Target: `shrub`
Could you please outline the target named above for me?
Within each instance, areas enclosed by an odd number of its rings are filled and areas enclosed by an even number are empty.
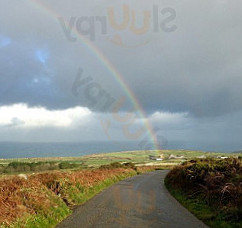
[[[128,168],[135,169],[135,164],[131,163],[132,162],[126,163],[124,163],[122,164],[118,162],[116,162],[106,165],[102,165],[98,168],[101,169],[107,169],[122,168]]]
[[[60,168],[56,162],[31,162],[33,163],[25,162],[12,162],[8,164],[8,166],[3,168],[2,171],[4,173],[11,173],[22,172],[26,172],[33,171],[33,172],[49,170],[56,170]]]
[[[230,220],[237,221],[242,214],[241,206],[242,204],[242,163],[241,159],[231,158],[226,159],[207,159],[193,160],[189,162],[186,162],[181,165],[176,167],[168,173],[166,180],[167,185],[173,189],[177,189],[186,195],[192,198],[198,198],[202,200],[213,209],[216,214],[224,214],[224,218],[226,217]]]
[[[72,163],[68,162],[62,162],[59,164],[59,168],[62,169],[71,169],[76,168],[81,166],[81,164]]]

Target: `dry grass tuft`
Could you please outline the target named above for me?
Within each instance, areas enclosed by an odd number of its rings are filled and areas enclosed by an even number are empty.
[[[177,189],[189,196],[191,198],[195,198],[197,197],[207,204],[217,215],[221,214],[224,220],[233,221],[238,221],[242,216],[242,162],[241,158],[229,158],[224,160],[212,159],[208,159],[192,160],[174,168],[167,176],[166,181],[169,186],[173,189]]]

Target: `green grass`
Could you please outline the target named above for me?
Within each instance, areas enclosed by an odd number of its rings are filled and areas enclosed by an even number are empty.
[[[71,210],[63,203],[63,204],[56,208],[52,208],[52,210],[49,210],[44,213],[38,213],[38,214],[34,216],[30,216],[26,219],[21,219],[15,223],[9,226],[2,226],[2,227],[21,228],[41,228],[46,227],[50,228],[54,227],[65,218],[69,215],[71,214]]]

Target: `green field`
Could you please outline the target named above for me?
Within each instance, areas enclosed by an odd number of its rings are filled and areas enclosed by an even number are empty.
[[[161,150],[159,151],[136,151],[118,152],[98,154],[94,154],[85,156],[77,157],[67,157],[45,158],[32,158],[10,159],[0,159],[0,175],[6,175],[18,173],[22,173],[37,172],[49,170],[70,169],[79,169],[94,168],[114,162],[130,162],[135,163],[136,166],[143,165],[158,165],[163,166],[168,168],[181,163],[187,160],[198,158],[211,157],[215,158],[219,156],[233,156],[237,157],[242,155],[242,153],[223,153],[207,152],[199,151],[177,150]],[[156,156],[163,156],[163,161],[150,160],[149,155]]]

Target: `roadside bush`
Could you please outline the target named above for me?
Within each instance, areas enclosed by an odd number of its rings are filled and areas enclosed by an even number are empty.
[[[200,199],[208,205],[213,210],[216,215],[220,214],[223,219],[238,222],[242,215],[242,162],[241,158],[229,158],[227,159],[207,159],[193,160],[188,162],[184,162],[182,165],[176,167],[167,174],[166,181],[167,186],[172,189],[178,190],[186,195],[190,198],[196,198]]]
[[[62,169],[71,169],[76,168],[81,166],[81,164],[72,163],[68,162],[62,162],[59,164],[59,168]]]
[[[55,170],[60,168],[56,162],[30,162],[32,163],[24,162],[12,162],[7,165],[9,166],[3,167],[5,168],[1,171],[4,173],[12,173],[27,172],[31,171],[33,172],[49,170]]]
[[[135,169],[135,164],[130,162],[121,164],[122,163],[116,162],[106,165],[102,165],[98,168],[101,169],[107,169],[122,168],[128,168]]]

